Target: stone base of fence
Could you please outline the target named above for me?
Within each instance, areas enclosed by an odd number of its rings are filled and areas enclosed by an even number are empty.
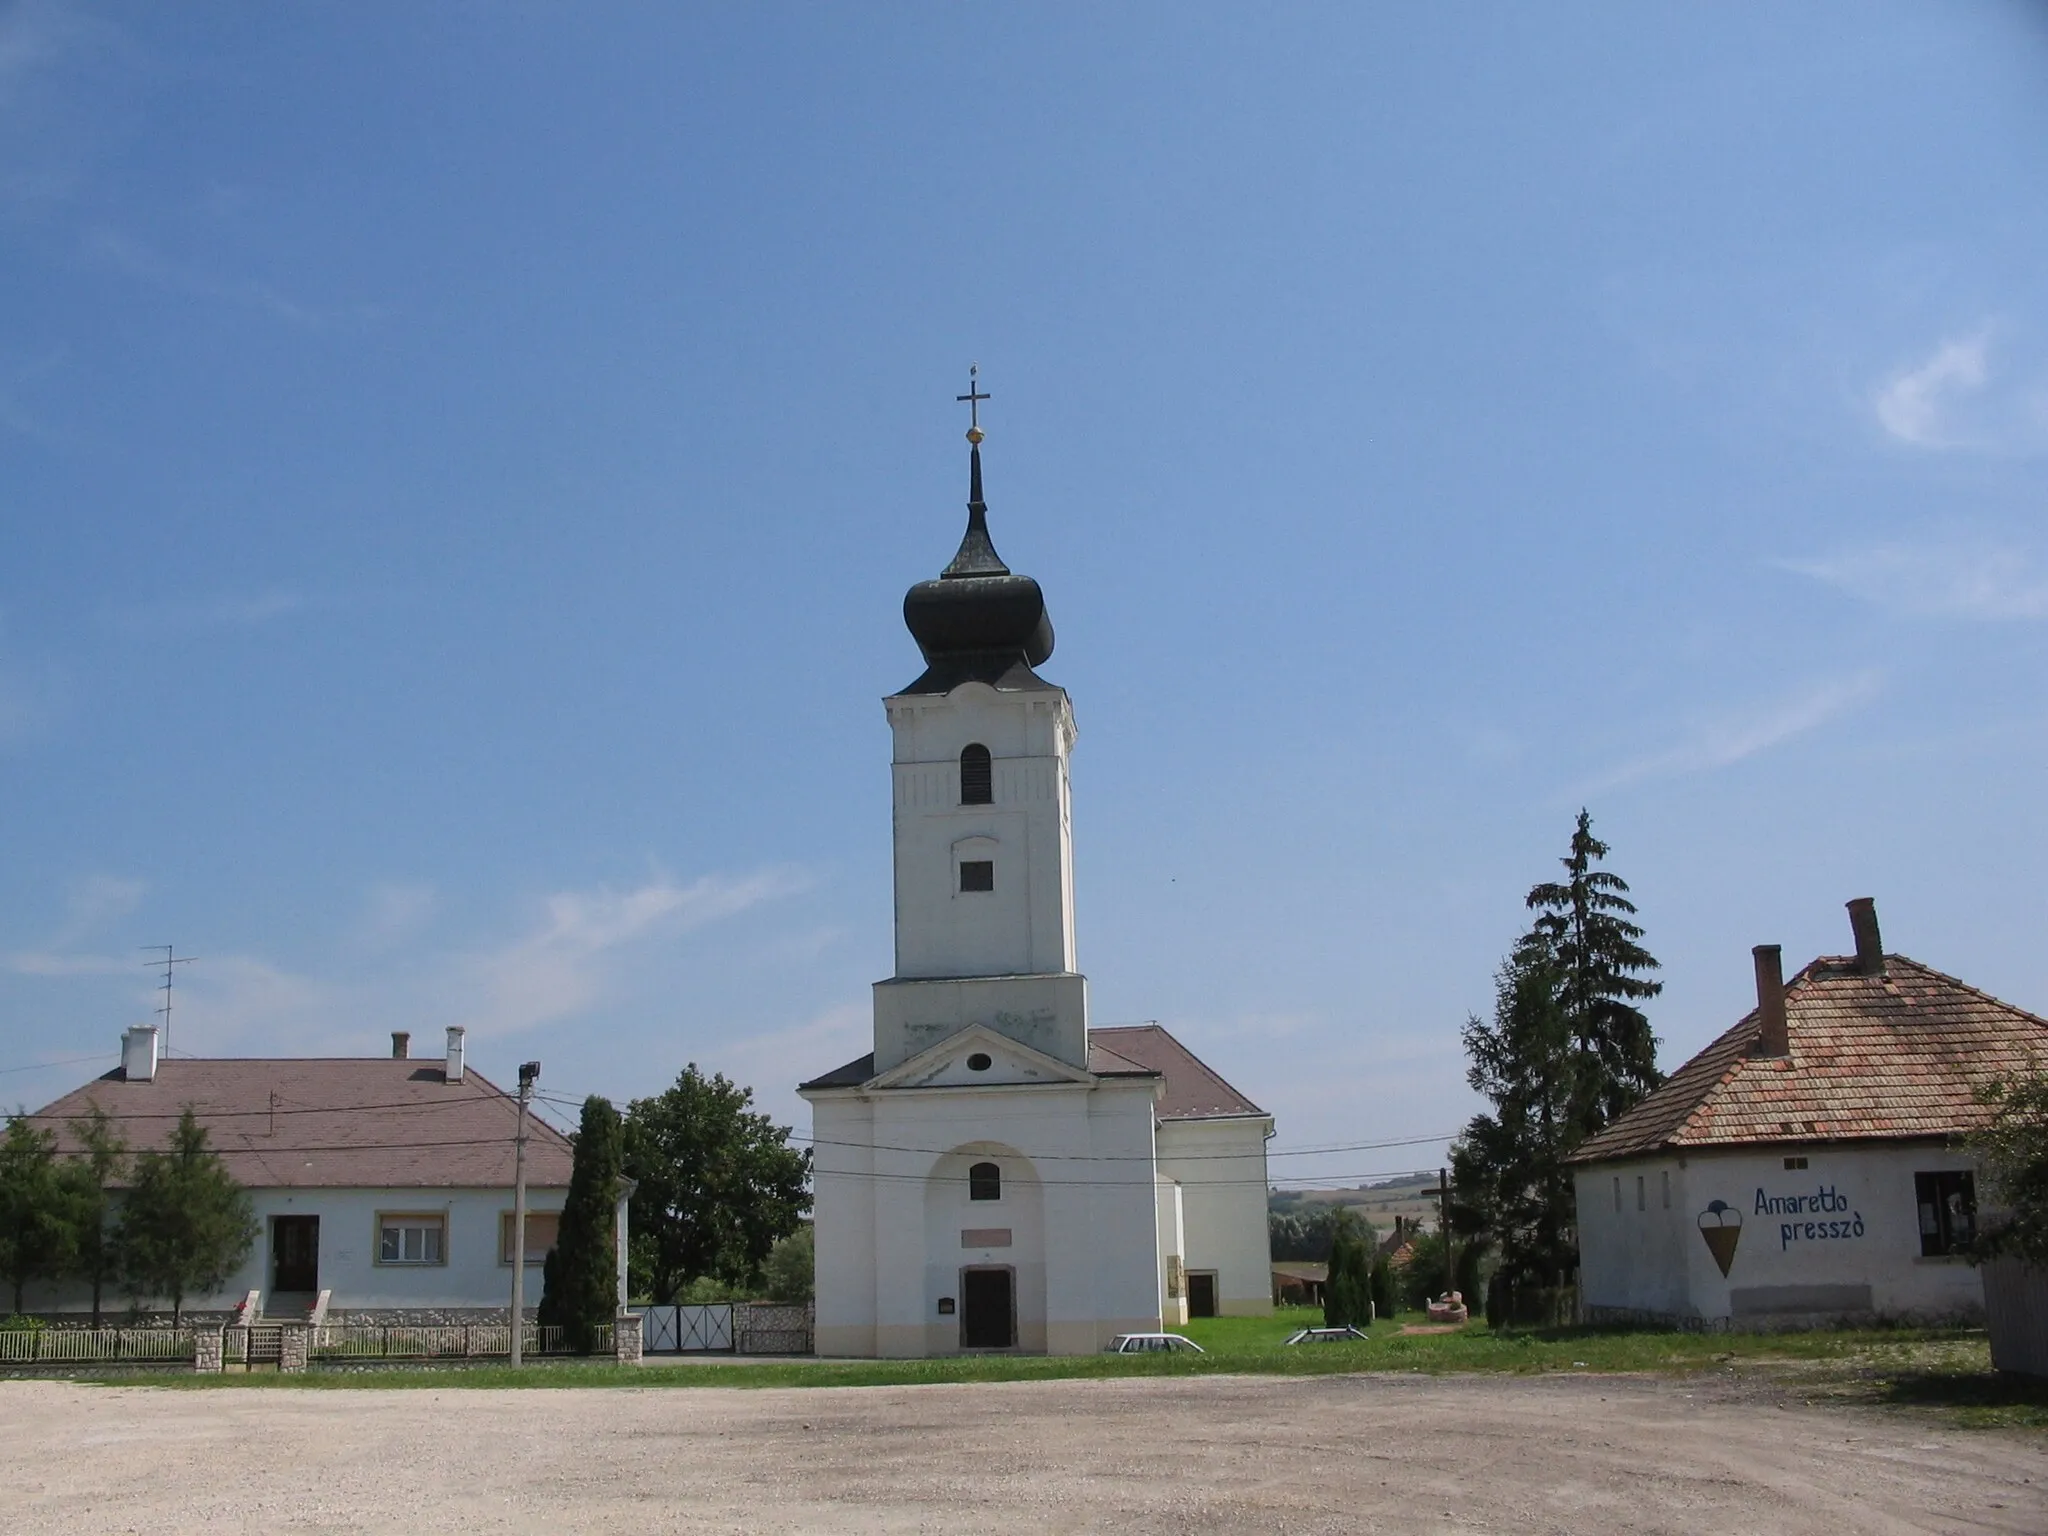
[[[282,1373],[304,1373],[309,1367],[312,1328],[304,1323],[286,1323],[280,1328],[278,1369]]]
[[[643,1357],[643,1320],[641,1314],[622,1308],[618,1309],[615,1319],[613,1339],[615,1361],[621,1365],[641,1366]]]
[[[221,1374],[224,1367],[225,1333],[221,1328],[200,1328],[194,1330],[194,1370],[198,1373]]]

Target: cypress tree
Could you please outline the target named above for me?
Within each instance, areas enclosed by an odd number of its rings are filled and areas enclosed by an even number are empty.
[[[70,1130],[82,1145],[83,1155],[64,1171],[72,1192],[75,1233],[73,1273],[90,1284],[93,1329],[102,1326],[104,1287],[119,1273],[120,1257],[113,1187],[122,1181],[128,1164],[127,1149],[113,1118],[95,1102],[85,1118],[70,1122]]]
[[[622,1175],[622,1134],[619,1114],[607,1100],[594,1094],[585,1100],[576,1138],[570,1183],[559,1223],[557,1241],[543,1268],[543,1295],[538,1310],[539,1323],[562,1328],[565,1349],[588,1354],[595,1346],[597,1330],[613,1321],[616,1309],[616,1202]]]
[[[26,1284],[30,1279],[53,1279],[70,1265],[75,1249],[75,1227],[66,1182],[58,1165],[54,1134],[35,1128],[23,1113],[10,1118],[0,1144],[0,1279],[11,1285],[13,1313],[21,1313]]]
[[[1324,1314],[1326,1327],[1352,1326],[1362,1328],[1372,1320],[1370,1268],[1367,1254],[1369,1229],[1362,1231],[1358,1218],[1343,1210],[1336,1219],[1324,1295]]]

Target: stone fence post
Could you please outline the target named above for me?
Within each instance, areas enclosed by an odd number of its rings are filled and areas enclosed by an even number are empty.
[[[278,1370],[282,1373],[302,1373],[308,1370],[310,1358],[311,1328],[307,1323],[293,1322],[282,1325],[280,1332],[280,1350]]]
[[[194,1367],[195,1373],[218,1374],[223,1373],[224,1353],[224,1329],[215,1327],[194,1328],[194,1340],[195,1346]]]
[[[643,1315],[620,1306],[615,1317],[615,1359],[617,1364],[639,1366],[643,1360]]]

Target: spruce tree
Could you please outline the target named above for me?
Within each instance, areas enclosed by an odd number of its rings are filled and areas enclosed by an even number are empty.
[[[1594,865],[1608,856],[1609,846],[1592,836],[1590,812],[1582,808],[1565,858],[1566,882],[1540,883],[1528,892],[1526,907],[1539,913],[1534,927],[1547,938],[1559,972],[1560,997],[1578,1055],[1570,1117],[1580,1139],[1597,1133],[1663,1081],[1655,1063],[1656,1038],[1638,1003],[1659,995],[1663,984],[1644,979],[1644,973],[1658,969],[1660,963],[1639,943],[1645,932],[1633,919],[1637,911],[1623,879]]]
[[[1540,929],[1527,934],[1496,975],[1496,1001],[1491,1024],[1472,1017],[1463,1030],[1470,1086],[1493,1104],[1492,1113],[1474,1117],[1452,1150],[1454,1200],[1451,1224],[1472,1246],[1485,1241],[1500,1250],[1494,1285],[1509,1292],[1548,1291],[1565,1285],[1576,1265],[1572,1186],[1565,1159],[1578,1142],[1573,1128],[1577,1056],[1562,998],[1561,969],[1547,934]],[[1489,1319],[1501,1320],[1505,1313],[1489,1299]]]
[[[231,1177],[218,1155],[208,1148],[208,1134],[187,1104],[166,1150],[142,1152],[136,1159],[132,1185],[122,1207],[117,1239],[128,1284],[137,1298],[166,1297],[172,1302],[174,1324],[180,1322],[186,1297],[218,1291],[247,1258],[259,1230],[249,1195]]]
[[[616,1240],[616,1203],[622,1176],[622,1135],[620,1117],[608,1100],[594,1094],[585,1100],[575,1144],[570,1183],[560,1218],[556,1245],[546,1264],[538,1321],[562,1329],[565,1349],[587,1354],[594,1348],[598,1330],[614,1320],[617,1299]]]

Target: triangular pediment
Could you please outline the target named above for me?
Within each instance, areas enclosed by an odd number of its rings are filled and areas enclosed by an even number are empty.
[[[869,1089],[924,1088],[965,1088],[1057,1084],[1094,1084],[1095,1075],[1036,1050],[981,1024],[970,1024],[866,1083]]]

